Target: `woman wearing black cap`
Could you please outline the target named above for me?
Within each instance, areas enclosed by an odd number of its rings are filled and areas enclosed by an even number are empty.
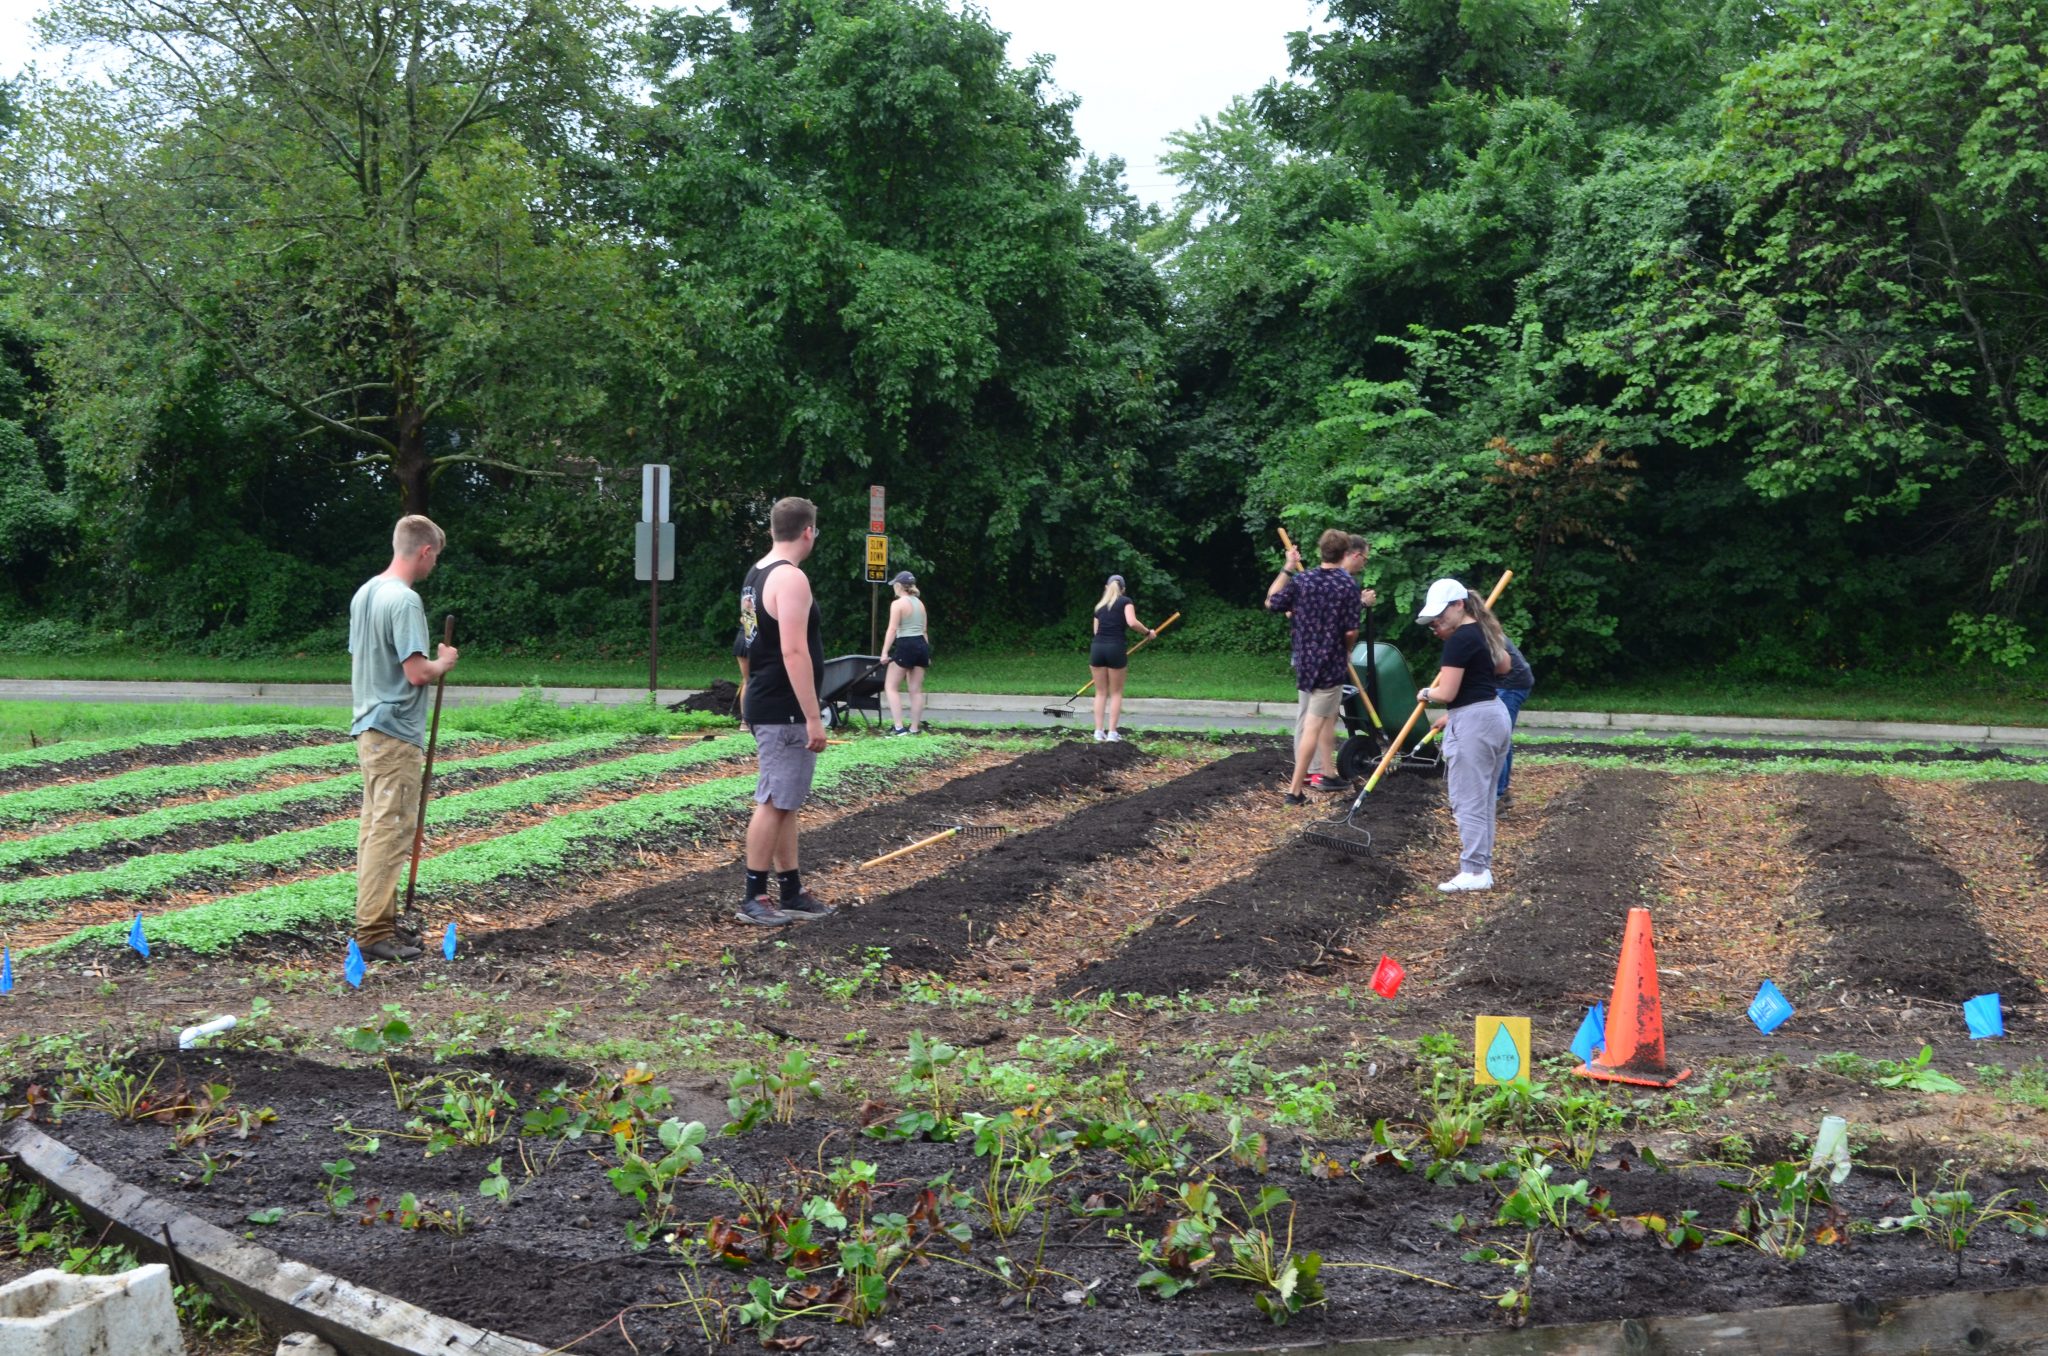
[[[1133,628],[1150,637],[1155,633],[1140,622],[1121,575],[1111,575],[1094,610],[1090,665],[1095,688],[1093,703],[1096,742],[1114,742],[1122,739],[1118,730],[1127,666],[1127,636]],[[1105,726],[1105,701],[1109,718]]]
[[[891,736],[920,734],[924,699],[923,683],[931,658],[927,629],[927,615],[913,573],[902,570],[890,581],[895,594],[883,647],[890,662],[884,682],[892,718]],[[902,688],[906,675],[910,694],[911,716],[908,728],[902,722]]]

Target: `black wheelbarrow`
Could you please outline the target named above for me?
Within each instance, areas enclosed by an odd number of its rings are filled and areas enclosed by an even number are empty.
[[[888,662],[885,658],[863,655],[844,655],[825,659],[818,695],[821,714],[827,728],[841,728],[853,722],[857,713],[864,713],[870,725],[879,725],[884,684],[883,672]]]

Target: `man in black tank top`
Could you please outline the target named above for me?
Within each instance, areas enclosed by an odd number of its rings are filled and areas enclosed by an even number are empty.
[[[801,564],[812,551],[817,535],[815,505],[795,496],[776,502],[771,511],[772,550],[748,571],[740,593],[740,626],[747,641],[749,672],[742,709],[756,739],[759,770],[754,809],[745,842],[746,886],[735,916],[740,922],[775,927],[828,914],[833,910],[802,887],[799,870],[797,817],[810,792],[817,756],[827,745],[817,694],[823,673],[819,612]],[[767,885],[771,870],[776,876],[781,899],[772,901]]]

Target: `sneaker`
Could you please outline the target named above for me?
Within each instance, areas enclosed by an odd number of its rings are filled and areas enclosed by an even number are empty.
[[[1309,790],[1320,793],[1343,793],[1349,789],[1341,780],[1333,776],[1318,773],[1309,775],[1306,783]]]
[[[1105,742],[1105,734],[1101,729],[1096,729],[1093,735],[1094,742]]]
[[[1491,870],[1478,873],[1460,872],[1449,880],[1441,883],[1438,887],[1441,892],[1454,892],[1490,890],[1494,884]]]
[[[407,944],[395,938],[386,938],[360,948],[362,954],[366,959],[386,961],[410,961],[418,958],[422,953],[420,947]]]
[[[1299,793],[1283,793],[1283,803],[1291,806],[1307,804],[1307,795]]]
[[[769,927],[787,925],[796,921],[795,917],[774,906],[766,896],[744,898],[733,914],[738,921],[750,924]]]
[[[1122,736],[1118,730],[1112,729],[1103,734],[1103,738],[1105,742],[1122,742]]]
[[[893,726],[889,732],[890,737],[908,736],[914,732],[903,726]]]
[[[1495,809],[1497,815],[1512,808],[1513,802],[1512,794],[1508,792],[1503,792],[1496,796]]]
[[[818,899],[809,889],[803,889],[794,898],[781,900],[779,910],[797,922],[832,916],[836,911],[835,906]]]

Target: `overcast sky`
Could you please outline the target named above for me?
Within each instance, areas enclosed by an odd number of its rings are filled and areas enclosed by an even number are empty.
[[[1082,98],[1075,125],[1086,151],[1121,156],[1129,163],[1129,182],[1140,197],[1165,204],[1175,188],[1156,164],[1170,134],[1222,109],[1233,96],[1250,93],[1286,71],[1285,37],[1289,31],[1317,26],[1324,9],[1319,0],[979,0],[995,26],[1011,34],[1010,55],[1014,65],[1041,51],[1055,56],[1054,76],[1061,89]],[[30,17],[42,7],[41,0],[0,0],[0,76],[12,77],[32,56]]]

